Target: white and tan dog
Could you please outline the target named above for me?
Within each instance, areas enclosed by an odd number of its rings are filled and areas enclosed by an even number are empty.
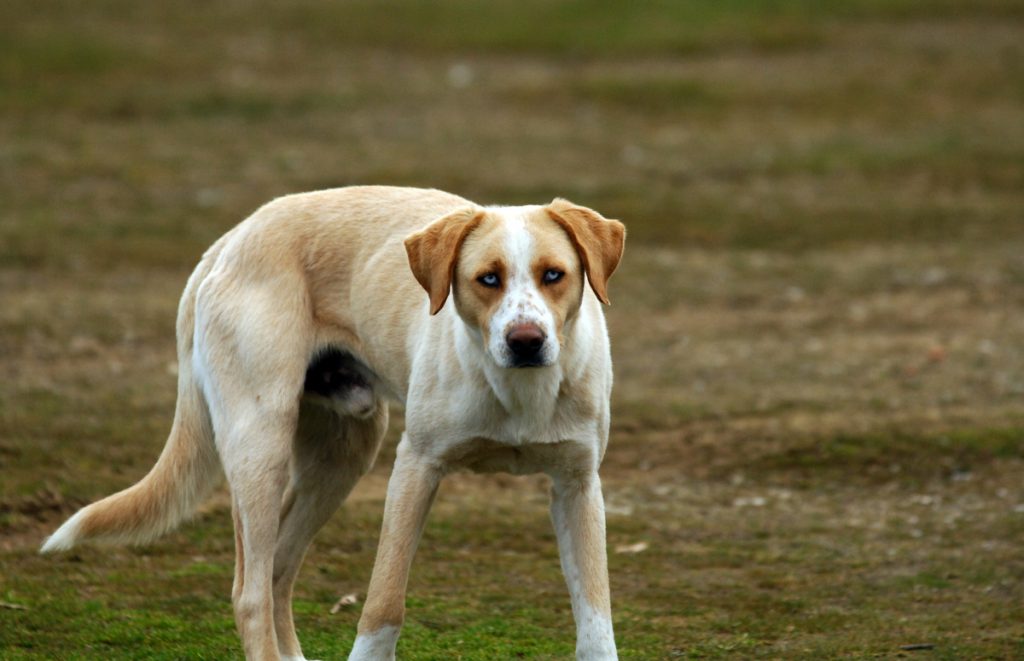
[[[408,571],[440,478],[453,469],[550,474],[553,483],[551,512],[577,627],[578,659],[616,659],[607,575],[604,505],[597,471],[607,445],[612,368],[601,302],[607,303],[606,285],[623,252],[624,227],[589,209],[559,199],[547,206],[483,207],[440,191],[381,187],[354,187],[283,197],[266,205],[211,246],[190,278],[180,304],[177,324],[179,377],[177,409],[167,445],[151,472],[136,485],[80,510],[47,540],[42,551],[62,550],[84,541],[142,543],[168,531],[190,514],[216,483],[220,463],[230,483],[236,539],[236,567],[233,594],[236,621],[248,659],[303,659],[291,614],[292,585],[311,539],[373,463],[388,421],[387,399],[405,404],[406,425],[389,485],[378,552],[351,659],[392,659],[403,619]]]

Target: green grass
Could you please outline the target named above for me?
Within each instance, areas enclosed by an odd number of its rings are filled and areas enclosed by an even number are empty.
[[[611,564],[622,657],[677,656],[688,658],[785,655],[799,657],[892,654],[909,642],[931,642],[942,657],[1012,654],[1019,646],[1011,632],[1018,627],[1019,607],[1005,601],[1019,594],[1020,564],[1011,560],[1012,549],[987,550],[967,559],[957,554],[962,545],[935,544],[931,530],[925,533],[932,550],[922,559],[918,543],[898,524],[879,533],[838,521],[817,528],[813,519],[777,519],[766,529],[763,513],[754,517],[731,511],[729,533],[711,533],[713,526],[692,525],[689,532],[646,532],[652,549],[636,556],[612,555]],[[59,658],[238,658],[227,596],[231,571],[228,563],[190,559],[180,553],[231,556],[228,513],[221,511],[146,551],[105,553],[85,550],[68,558],[38,558],[22,552],[7,559],[23,568],[6,579],[4,600],[27,608],[5,612],[4,647],[13,658],[36,658],[74,649]],[[406,658],[427,659],[446,654],[470,659],[502,657],[565,658],[571,655],[571,620],[549,534],[534,535],[547,524],[541,507],[444,507],[444,499],[428,527],[410,587],[409,618],[398,649]],[[327,611],[339,592],[364,583],[369,568],[380,504],[375,502],[372,514],[355,514],[327,530],[304,573],[295,611],[308,653],[339,659],[351,643],[359,607],[331,616]],[[609,528],[610,542],[635,538],[637,523],[612,515]],[[55,564],[61,568],[62,583],[42,587],[38,573]],[[361,540],[356,550],[332,550],[333,540]],[[863,548],[883,552],[882,563],[852,551]],[[450,527],[473,531],[460,539],[449,534]],[[963,617],[970,617],[976,628],[964,632]],[[509,534],[512,521],[528,536]]]

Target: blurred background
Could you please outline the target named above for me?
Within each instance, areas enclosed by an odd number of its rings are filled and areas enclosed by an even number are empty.
[[[229,601],[233,557],[228,500],[220,492],[190,525],[145,549],[89,550],[53,559],[34,555],[40,540],[77,507],[133,483],[152,466],[169,429],[175,394],[174,315],[181,288],[205,247],[261,204],[281,194],[355,183],[439,187],[482,203],[542,203],[561,195],[627,223],[629,238],[608,311],[617,376],[611,445],[604,466],[615,625],[624,658],[816,658],[919,654],[937,658],[1024,657],[1024,407],[1024,3],[1013,0],[766,0],[613,2],[602,0],[440,0],[135,3],[6,0],[0,7],[0,656],[7,658],[240,658]],[[572,619],[547,515],[545,479],[456,476],[444,484],[411,577],[408,622],[398,650],[407,659],[567,658],[573,651]],[[342,658],[354,636],[359,604],[329,613],[338,596],[366,591],[400,413],[377,467],[315,543],[298,584],[296,614],[307,657]]]

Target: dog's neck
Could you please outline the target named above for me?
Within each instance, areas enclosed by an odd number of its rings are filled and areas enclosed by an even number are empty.
[[[567,379],[582,378],[581,367],[586,364],[586,354],[589,350],[589,333],[584,324],[572,323],[565,328],[565,343],[555,364],[547,367],[511,368],[499,366],[488,354],[480,332],[458,319],[454,319],[458,329],[456,334],[457,357],[464,371],[476,377],[473,381],[485,381],[489,386],[494,398],[509,417],[528,419],[531,424],[544,424],[552,419],[564,383]]]
[[[528,416],[534,420],[543,421],[549,420],[553,415],[564,376],[562,366],[558,364],[546,367],[526,368],[505,368],[495,365],[493,361],[485,357],[482,363],[483,375],[503,409],[511,416]]]

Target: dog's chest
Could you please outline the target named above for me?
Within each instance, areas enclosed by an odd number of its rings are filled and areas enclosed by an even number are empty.
[[[562,390],[557,381],[551,386],[538,379],[529,389],[520,384],[512,390],[504,391],[478,383],[464,382],[448,391],[444,403],[417,401],[407,409],[407,424],[413,442],[424,452],[452,468],[481,472],[504,472],[522,474],[547,471],[554,457],[562,455],[566,448],[576,446],[594,449],[600,446],[600,434],[593,408],[583,404]]]
[[[445,460],[457,467],[479,472],[505,472],[520,474],[544,471],[555,455],[560,455],[566,447],[579,445],[596,448],[600,439],[593,415],[582,415],[579,403],[559,391],[557,385],[551,392],[511,393],[504,399],[495,391],[478,390],[475,397],[468,397],[461,411],[463,417],[457,423],[444,448]]]

